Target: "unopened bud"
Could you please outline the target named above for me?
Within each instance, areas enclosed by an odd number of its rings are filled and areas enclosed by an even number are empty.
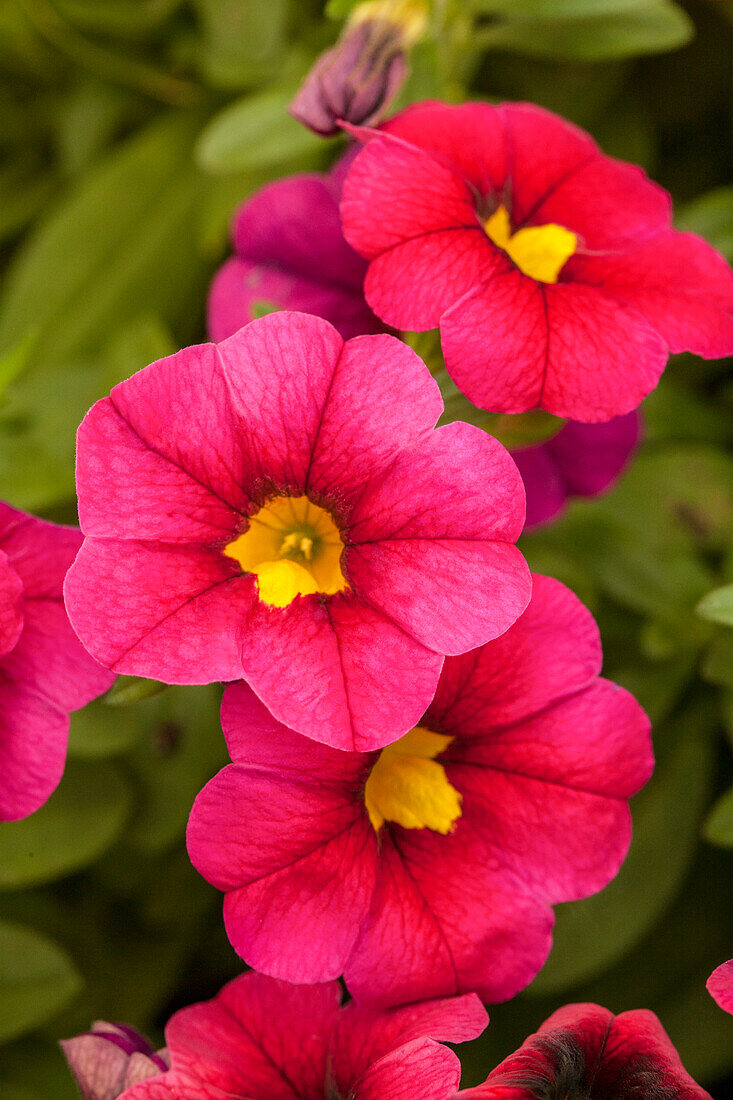
[[[128,1026],[99,1021],[93,1024],[91,1031],[61,1042],[62,1049],[80,1090],[83,1100],[114,1100],[134,1084],[166,1072],[169,1067],[165,1049],[156,1053],[144,1037]]]
[[[337,44],[318,59],[290,106],[290,114],[311,129],[325,136],[337,134],[340,120],[357,125],[370,125],[378,121],[402,85],[408,72],[406,54],[425,29],[427,13],[425,0],[369,0],[356,6]]]

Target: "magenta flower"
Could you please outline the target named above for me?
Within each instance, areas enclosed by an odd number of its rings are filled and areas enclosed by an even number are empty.
[[[171,1071],[141,1083],[124,1094],[125,1100],[268,1100],[319,1100],[324,1097],[347,1097],[351,1100],[399,1100],[416,1095],[423,1100],[446,1100],[459,1086],[460,1064],[455,1054],[437,1040],[457,1043],[477,1037],[488,1023],[485,1011],[475,995],[420,1004],[380,1013],[351,1004],[341,1008],[338,983],[306,987],[293,986],[250,972],[229,982],[214,999],[179,1010],[166,1026],[166,1039],[171,1061]]]
[[[119,385],[90,411],[79,431],[77,476],[81,525],[87,538],[66,583],[67,606],[75,628],[92,653],[108,668],[175,684],[245,679],[278,719],[311,737],[346,749],[373,749],[399,737],[415,724],[433,696],[445,655],[464,652],[505,631],[527,605],[531,584],[526,563],[514,545],[525,517],[521,478],[505,449],[479,429],[459,422],[432,430],[443,408],[438,389],[419,357],[391,335],[363,336],[345,344],[328,322],[298,313],[278,313],[254,322],[223,343],[195,346],[154,364]]]
[[[706,984],[706,988],[720,1008],[733,1015],[733,959],[723,963],[714,970]]]
[[[423,331],[439,325],[447,369],[458,387],[476,406],[513,414],[539,406],[559,416],[587,422],[603,421],[634,409],[656,384],[671,352],[690,351],[710,359],[733,353],[733,273],[720,255],[696,235],[671,229],[669,196],[638,168],[603,155],[587,134],[549,112],[528,104],[450,106],[436,102],[414,105],[377,131],[360,132],[369,143],[356,159],[345,184],[341,210],[346,238],[370,263],[365,285],[367,302],[386,323],[404,329]]]
[[[483,1085],[460,1092],[460,1100],[572,1100],[580,1097],[589,1100],[710,1100],[709,1094],[694,1081],[685,1070],[675,1049],[657,1017],[648,1010],[629,1011],[616,1015],[596,1004],[571,1004],[558,1010],[516,1051],[491,1072]]]
[[[115,678],[97,664],[83,648],[68,622],[62,599],[63,579],[82,541],[80,531],[37,519],[0,502],[0,821],[18,820],[34,812],[47,800],[60,782],[65,763],[70,714],[109,688]]]
[[[134,1084],[166,1072],[170,1065],[166,1050],[156,1052],[144,1037],[128,1026],[99,1021],[93,1024],[91,1031],[60,1042],[62,1049],[81,1092],[82,1100],[114,1100]]]
[[[239,208],[233,221],[233,241],[236,255],[227,261],[213,279],[208,301],[208,328],[213,341],[222,341],[257,316],[257,309],[292,309],[320,316],[333,323],[345,340],[361,334],[381,332],[385,326],[376,318],[364,300],[363,283],[367,263],[344,241],[338,209],[346,162],[352,161],[350,156],[329,175],[302,174],[268,184]]]
[[[637,410],[601,424],[566,423],[554,437],[543,442],[511,452],[524,482],[527,501],[525,531],[552,519],[560,513],[570,497],[595,497],[609,487],[623,471],[638,444],[641,428],[641,418]]]
[[[567,588],[550,578],[535,577],[532,601],[523,616],[502,637],[470,653],[446,661],[435,699],[416,728],[380,753],[346,753],[315,744],[278,724],[243,683],[226,688],[221,719],[232,760],[197,796],[188,825],[188,850],[194,866],[225,895],[224,920],[233,948],[255,969],[295,982],[323,981],[343,973],[350,991],[360,1001],[395,1003],[474,990],[487,1002],[511,997],[534,977],[550,950],[554,903],[583,897],[601,889],[617,872],[630,842],[628,801],[653,770],[648,720],[631,695],[600,677],[601,645],[594,619]]]

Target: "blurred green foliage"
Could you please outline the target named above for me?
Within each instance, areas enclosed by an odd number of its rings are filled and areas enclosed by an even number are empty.
[[[84,411],[119,379],[181,346],[204,339],[206,284],[227,251],[227,225],[236,204],[271,178],[328,165],[340,147],[299,128],[285,111],[292,92],[319,52],[333,43],[352,2],[292,0],[0,0],[0,497],[54,519],[74,521],[73,436]],[[476,1082],[562,1002],[591,998],[616,1009],[649,1006],[661,1016],[690,1071],[709,1085],[733,1069],[733,1023],[705,994],[704,978],[733,951],[733,768],[733,384],[729,364],[680,356],[645,404],[647,434],[638,459],[615,491],[601,500],[574,503],[559,523],[522,541],[533,568],[554,574],[577,591],[599,618],[609,674],[636,692],[654,720],[658,772],[634,803],[635,834],[629,859],[614,884],[596,898],[559,907],[554,954],[532,987],[510,1004],[492,1008],[492,1026],[463,1055],[465,1084]],[[209,995],[241,968],[222,931],[219,896],[189,866],[182,837],[193,796],[227,758],[218,720],[219,689],[172,688],[152,695],[149,685],[128,681],[73,719],[68,770],[57,793],[34,818],[0,828],[0,1041],[0,1094],[8,1100],[72,1099],[75,1091],[54,1042],[101,1017],[128,1021],[157,1037],[173,1008]],[[434,0],[431,34],[417,46],[400,105],[426,96],[532,99],[590,128],[609,153],[642,163],[676,198],[679,226],[701,232],[733,260],[733,192],[731,173],[733,3],[727,0],[469,0]]]

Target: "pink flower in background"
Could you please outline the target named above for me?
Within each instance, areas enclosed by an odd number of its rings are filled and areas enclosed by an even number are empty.
[[[364,300],[363,285],[366,263],[344,240],[338,208],[345,167],[344,161],[329,175],[301,174],[269,184],[240,206],[233,221],[234,257],[226,261],[213,280],[208,301],[208,329],[213,341],[222,341],[258,315],[257,310],[290,309],[321,316],[333,324],[345,340],[361,334],[381,332],[385,327],[374,315]]]
[[[524,523],[524,494],[518,471],[503,447],[479,429],[459,422],[433,430],[443,408],[437,386],[416,353],[390,335],[361,336],[345,344],[330,324],[304,314],[282,313],[261,318],[219,345],[200,345],[159,361],[122,383],[90,411],[79,430],[77,476],[81,525],[87,537],[66,583],[67,604],[74,627],[94,655],[110,669],[177,684],[245,679],[278,720],[339,748],[368,750],[393,741],[417,722],[433,696],[446,653],[462,653],[504,632],[525,608],[531,591],[529,571],[514,543]]]
[[[460,1093],[461,1100],[568,1100],[580,1097],[590,1100],[709,1100],[709,1094],[696,1083],[685,1070],[675,1049],[657,1017],[648,1010],[629,1011],[616,1015],[596,1004],[571,1004],[558,1010],[515,1052],[490,1073],[485,1083]]]
[[[188,825],[188,850],[194,866],[225,895],[223,916],[231,943],[248,964],[266,973],[295,982],[323,981],[343,974],[350,991],[360,1002],[397,1003],[473,990],[489,1002],[512,997],[534,977],[550,950],[554,903],[584,897],[601,889],[615,875],[628,849],[631,827],[627,801],[648,779],[653,765],[647,717],[630,694],[599,676],[602,650],[595,621],[574,595],[556,580],[534,576],[533,598],[526,612],[502,637],[461,657],[447,658],[435,698],[415,729],[380,753],[346,753],[313,743],[277,723],[243,683],[226,688],[221,719],[232,761],[198,794]]]
[[[475,995],[420,1004],[385,1012],[375,1012],[352,1003],[340,1008],[341,992],[337,983],[306,987],[293,986],[251,972],[233,980],[212,1000],[185,1008],[173,1015],[165,1030],[171,1070],[125,1092],[125,1100],[215,1100],[226,1097],[242,1100],[320,1100],[324,1097],[347,1097],[351,1100],[402,1100],[411,1095],[425,1100],[446,1100],[460,1085],[460,1064],[455,1054],[440,1042],[459,1043],[479,1036],[487,1024],[486,1012]]]
[[[711,975],[706,984],[707,989],[720,1008],[733,1015],[733,958],[717,967]]]
[[[468,104],[457,106],[428,101],[409,108],[378,130],[357,133],[368,143],[356,159],[346,180],[341,208],[345,237],[370,263],[365,283],[366,301],[388,325],[419,332],[439,326],[447,369],[457,386],[476,405],[498,412],[517,413],[539,406],[556,415],[586,422],[604,421],[634,409],[658,382],[670,352],[691,351],[708,359],[733,354],[733,274],[721,256],[699,237],[671,229],[669,196],[638,168],[605,156],[586,133],[553,114],[530,104]]]
[[[0,821],[18,820],[34,812],[47,800],[60,782],[65,763],[70,714],[109,688],[115,678],[95,662],[83,648],[68,622],[62,599],[63,579],[82,541],[80,531],[40,520],[0,502]]]
[[[554,437],[541,443],[511,451],[520,472],[525,486],[527,504],[525,530],[547,522],[561,512],[569,498],[597,496],[610,487],[627,465],[638,443],[641,430],[641,415],[636,410],[601,424],[566,423]]]
[[[93,1024],[91,1031],[60,1042],[62,1049],[78,1085],[83,1100],[114,1100],[134,1084],[166,1072],[170,1065],[166,1050],[156,1052],[144,1037],[128,1026],[99,1021]]]

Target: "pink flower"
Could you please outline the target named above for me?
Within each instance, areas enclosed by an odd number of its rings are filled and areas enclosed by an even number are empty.
[[[362,289],[366,263],[344,240],[338,211],[345,166],[344,161],[329,175],[301,174],[269,184],[238,208],[233,224],[233,241],[236,255],[225,263],[212,282],[208,305],[208,326],[212,340],[222,341],[257,316],[257,309],[293,309],[323,317],[334,325],[345,340],[360,334],[382,332],[384,327],[367,306]]]
[[[477,1037],[487,1024],[486,1013],[475,995],[420,1004],[378,1013],[351,1003],[340,1008],[340,990],[337,982],[309,987],[294,986],[249,972],[226,985],[214,999],[182,1009],[173,1016],[165,1030],[171,1061],[171,1071],[141,1083],[124,1094],[124,1100],[221,1100],[225,1097],[243,1100],[317,1100],[324,1097],[347,1097],[351,1100],[400,1100],[417,1095],[423,1100],[447,1100],[460,1083],[460,1064],[455,1054],[436,1040],[456,1043]]]
[[[223,343],[195,346],[154,364],[119,385],[90,411],[79,431],[77,476],[82,529],[87,537],[65,586],[71,622],[92,653],[108,668],[175,684],[245,679],[278,720],[330,745],[363,750],[381,747],[413,727],[433,696],[445,655],[464,652],[505,631],[527,605],[531,584],[526,562],[513,544],[521,531],[524,511],[521,478],[505,449],[479,429],[459,422],[432,430],[443,408],[436,385],[415,353],[390,335],[361,336],[345,344],[330,324],[312,316],[281,312],[254,322]]]
[[[61,1042],[60,1044],[81,1092],[82,1100],[114,1100],[134,1084],[165,1072],[170,1067],[166,1050],[156,1052],[144,1037],[128,1026],[99,1021],[93,1024],[91,1031]]]
[[[223,916],[231,943],[250,966],[296,983],[322,981],[343,974],[350,991],[360,1002],[397,1003],[473,990],[489,1002],[511,997],[534,977],[551,949],[552,904],[597,892],[615,875],[629,847],[630,817],[626,800],[640,788],[652,770],[648,720],[629,693],[598,676],[602,650],[593,617],[569,590],[552,579],[535,576],[533,598],[522,618],[500,638],[472,652],[446,661],[435,698],[416,729],[380,753],[345,753],[309,742],[276,722],[243,683],[228,687],[223,700],[222,723],[233,763],[222,770],[198,795],[188,825],[188,850],[194,866],[225,895]]]
[[[717,967],[711,975],[706,984],[706,988],[720,1008],[733,1015],[733,958]]]
[[[46,801],[58,785],[64,770],[70,714],[109,688],[114,678],[96,663],[83,648],[68,622],[62,599],[63,579],[83,539],[77,530],[43,521],[0,502],[0,821],[16,820],[28,816]]]
[[[657,1017],[648,1010],[629,1011],[616,1015],[596,1004],[571,1004],[558,1010],[516,1051],[491,1072],[483,1085],[460,1092],[460,1100],[567,1100],[579,1097],[595,1100],[710,1100],[709,1094],[694,1081],[685,1070],[675,1049]]]
[[[446,365],[457,386],[477,406],[511,414],[539,406],[559,416],[587,422],[603,421],[632,410],[655,387],[670,352],[691,351],[708,359],[733,354],[733,274],[721,256],[699,237],[670,228],[670,197],[638,168],[603,155],[587,134],[549,112],[528,104],[450,106],[431,101],[413,106],[378,130],[360,132],[369,143],[356,159],[345,184],[341,210],[346,238],[370,263],[365,285],[366,299],[379,317],[398,328],[422,331],[439,326]]]
[[[524,481],[527,504],[525,531],[553,519],[563,509],[568,499],[575,496],[588,497],[599,495],[611,485],[624,469],[635,449],[640,436],[641,420],[637,410],[601,424],[586,424],[569,421],[552,439],[511,452]]]

